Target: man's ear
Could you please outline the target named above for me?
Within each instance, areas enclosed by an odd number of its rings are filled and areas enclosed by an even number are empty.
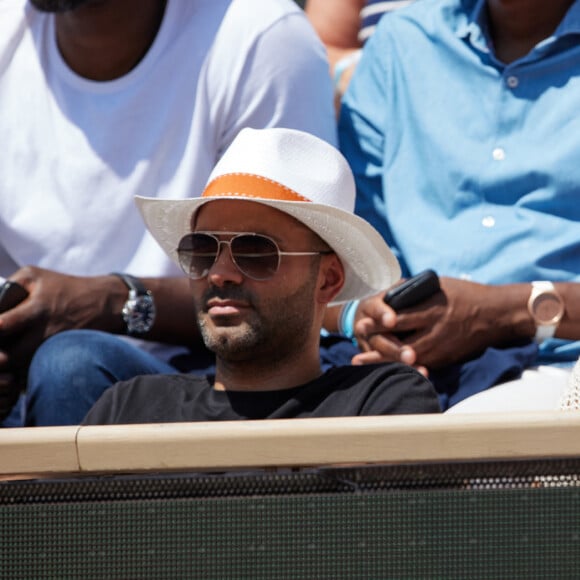
[[[319,283],[317,289],[317,299],[319,303],[326,304],[330,303],[341,290],[345,282],[345,275],[343,266],[340,260],[336,254],[330,254],[321,257],[319,273]]]

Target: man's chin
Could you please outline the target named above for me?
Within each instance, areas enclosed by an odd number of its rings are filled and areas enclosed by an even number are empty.
[[[254,330],[249,325],[243,324],[242,325],[213,327],[204,326],[200,328],[204,342],[207,348],[213,352],[219,357],[225,360],[243,360],[254,355],[254,350],[259,339]]]

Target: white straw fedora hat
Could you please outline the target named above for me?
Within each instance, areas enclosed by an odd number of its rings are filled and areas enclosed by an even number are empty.
[[[338,302],[362,298],[388,288],[400,278],[401,271],[398,262],[379,233],[367,222],[354,214],[355,188],[353,176],[347,162],[338,150],[319,138],[301,131],[281,128],[255,129],[246,128],[239,133],[212,172],[201,198],[175,200],[135,197],[148,229],[166,253],[177,263],[176,249],[182,237],[191,231],[192,217],[201,205],[216,199],[245,199],[269,206],[290,215],[307,226],[322,238],[339,256],[345,271],[345,284],[334,300]]]

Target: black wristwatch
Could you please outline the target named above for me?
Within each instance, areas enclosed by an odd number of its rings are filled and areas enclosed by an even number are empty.
[[[129,289],[129,296],[122,310],[122,316],[127,325],[127,334],[132,335],[139,335],[149,332],[153,326],[156,314],[156,309],[152,293],[146,289],[142,282],[137,278],[127,274],[115,272],[111,274],[120,277]]]

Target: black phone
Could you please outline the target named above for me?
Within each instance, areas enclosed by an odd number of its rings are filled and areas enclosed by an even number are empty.
[[[384,302],[390,306],[396,311],[411,307],[422,302],[433,295],[440,290],[440,287],[438,275],[432,270],[428,269],[421,272],[388,291],[384,298]]]
[[[13,281],[7,280],[2,284],[0,286],[0,312],[4,312],[13,308],[25,299],[27,298],[28,294],[27,290],[21,285]]]

